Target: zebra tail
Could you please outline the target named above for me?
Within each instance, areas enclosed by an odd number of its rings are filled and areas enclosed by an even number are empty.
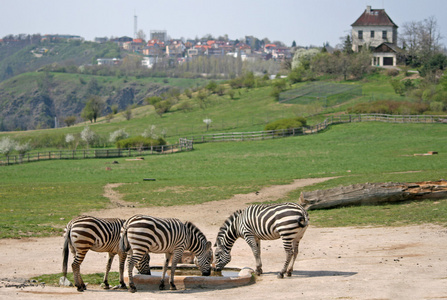
[[[69,252],[70,233],[70,230],[67,230],[65,235],[65,239],[63,249],[63,263],[62,268],[63,276],[66,277],[67,273],[67,268]]]
[[[124,252],[128,252],[130,249],[130,247],[127,236],[127,230],[125,229],[123,229],[123,231],[122,235],[120,239],[119,246],[121,251]]]

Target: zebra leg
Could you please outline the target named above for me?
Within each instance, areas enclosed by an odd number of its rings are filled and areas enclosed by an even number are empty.
[[[79,252],[79,251],[74,255],[74,259],[72,265],[73,274],[76,288],[77,287],[78,292],[84,292],[82,291],[86,290],[86,286],[82,279],[80,272],[80,266],[82,263],[88,250],[85,252]]]
[[[277,277],[279,278],[283,278],[290,263],[292,259],[293,255],[293,250],[290,241],[285,241],[283,240],[284,247],[286,254],[286,258],[283,269],[278,273]]]
[[[135,263],[137,260],[132,250],[129,251],[130,255],[130,256],[128,260],[128,269],[129,287],[129,292],[134,293],[136,292],[136,287],[133,281],[133,270]]]
[[[114,287],[114,289],[127,289],[127,287],[124,281],[124,277],[123,273],[124,273],[125,262],[127,255],[128,254],[124,252],[120,252],[118,253],[119,261],[119,285]]]
[[[110,289],[110,286],[108,282],[108,275],[111,268],[111,267],[115,254],[112,254],[110,251],[108,254],[108,259],[106,267],[106,271],[103,280],[103,288],[106,289]]]
[[[159,287],[160,290],[164,290],[165,286],[165,275],[168,267],[169,261],[171,257],[171,253],[166,253],[165,256],[165,260],[163,268],[162,273],[161,279]]]
[[[261,253],[261,249],[260,240],[252,236],[245,236],[245,239],[251,248],[255,258],[256,262],[256,275],[260,276],[263,272],[262,268]]]
[[[174,276],[177,263],[181,260],[183,254],[183,250],[178,250],[174,252],[174,253],[171,265],[171,269],[170,284],[170,290],[176,290],[176,287],[174,281]]]
[[[299,241],[294,241],[293,244],[293,256],[286,274],[289,277],[291,277],[293,270],[294,264],[298,255],[299,251]]]

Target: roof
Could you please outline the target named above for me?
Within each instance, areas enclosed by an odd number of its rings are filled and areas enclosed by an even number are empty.
[[[392,26],[397,28],[398,27],[391,19],[387,14],[384,9],[372,9],[369,5],[366,10],[363,13],[351,26]]]
[[[391,43],[386,43],[386,42],[381,44],[374,49],[374,52],[393,52],[398,53],[402,52],[402,49],[401,49],[397,46]]]

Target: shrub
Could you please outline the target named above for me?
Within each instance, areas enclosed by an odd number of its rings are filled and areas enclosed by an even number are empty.
[[[15,149],[19,154],[23,156],[24,154],[32,149],[30,143],[30,141],[27,142],[18,144],[16,144]]]
[[[299,128],[305,126],[307,122],[305,118],[301,117],[296,117],[294,118],[280,119],[269,123],[265,126],[265,130],[277,130],[288,129]]]
[[[110,134],[109,141],[113,143],[114,143],[120,140],[125,139],[129,137],[128,133],[123,129],[118,129]]]
[[[386,72],[388,76],[393,77],[397,76],[398,74],[399,76],[399,70],[395,69],[388,69]]]
[[[87,148],[94,143],[97,138],[97,135],[88,127],[90,126],[86,126],[81,133],[81,139],[87,144]]]
[[[148,148],[152,146],[166,145],[166,141],[162,138],[154,139],[141,136],[135,136],[137,137],[133,137],[121,140],[117,142],[116,143],[116,147],[121,149],[134,148]]]
[[[14,150],[16,146],[16,142],[8,137],[7,137],[0,139],[0,153],[5,154],[3,155],[7,156]]]

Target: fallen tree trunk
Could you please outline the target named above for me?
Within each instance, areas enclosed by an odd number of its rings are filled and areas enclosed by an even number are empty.
[[[373,183],[357,184],[348,186],[344,186],[325,190],[320,190],[309,192],[302,192],[299,199],[299,203],[308,210],[317,209],[322,209],[355,205],[368,205],[381,203],[425,199],[434,199],[447,198],[447,181],[441,180],[439,181],[428,181],[412,183]]]

